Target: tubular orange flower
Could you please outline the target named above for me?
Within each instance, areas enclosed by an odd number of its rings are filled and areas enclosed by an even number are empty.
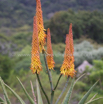
[[[70,43],[69,41],[70,47],[70,52],[73,56],[74,51],[73,38],[72,28],[72,24],[71,22],[69,29],[69,39]]]
[[[48,27],[47,32],[47,56],[46,56],[48,67],[49,69],[53,69],[54,67],[55,61],[54,63],[53,56],[53,52],[51,44],[51,40],[50,29]]]
[[[36,73],[36,71],[38,75],[39,73],[42,69],[40,60],[39,49],[39,45],[38,38],[37,27],[36,18],[34,15],[33,29],[32,43],[32,47],[31,56],[32,54],[31,59],[31,69],[33,73]]]
[[[41,53],[43,49],[44,51],[44,47],[46,35],[44,31],[43,19],[42,14],[41,4],[40,0],[36,0],[36,13],[37,23],[38,31],[39,45],[40,51]]]
[[[64,60],[60,71],[62,72],[60,73],[68,76],[74,77],[76,70],[75,72],[74,65],[74,60],[73,51],[74,53],[73,41],[72,28],[72,24],[70,24],[69,32],[70,33],[66,35],[66,45],[65,49]]]

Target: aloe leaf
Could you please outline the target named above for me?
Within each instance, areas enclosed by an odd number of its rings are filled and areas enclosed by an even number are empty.
[[[37,90],[38,102],[38,104],[43,104],[43,103],[40,91],[38,81],[36,79]]]
[[[4,102],[4,101],[0,96],[0,102]]]
[[[70,99],[73,88],[74,82],[74,78],[69,89],[62,103],[63,104],[68,104]]]
[[[4,97],[4,102],[5,100],[4,104],[8,104],[7,103],[5,96]]]
[[[15,91],[11,89],[8,85],[4,83],[4,84],[15,96],[20,102],[21,104],[25,104],[25,103]]]
[[[87,75],[85,73],[78,78],[76,80],[74,83],[74,86],[79,79],[80,81],[80,77],[81,78],[85,75]]]
[[[36,96],[35,95],[33,86],[32,81],[30,81],[31,85],[32,92],[34,99],[34,103],[37,104]]]
[[[90,102],[96,97],[97,93],[88,101],[89,102]]]
[[[5,98],[7,102],[7,104],[11,104],[6,91],[3,80],[2,80],[0,76],[0,80],[1,84],[4,94]]]
[[[89,90],[83,97],[78,104],[84,104],[86,100],[90,94],[91,92],[98,82],[98,80]]]
[[[18,77],[17,78],[24,92],[29,100],[31,104],[35,104],[33,100],[29,95],[24,86]]]
[[[65,98],[64,99],[62,104],[68,104],[68,103],[70,100],[71,94],[74,87],[74,86],[79,79],[85,75],[85,74],[82,75],[77,79],[76,80],[74,83],[74,78],[71,85],[67,93]]]
[[[94,99],[84,104],[90,104],[90,103],[100,99],[103,99],[103,97],[99,97],[99,98]]]

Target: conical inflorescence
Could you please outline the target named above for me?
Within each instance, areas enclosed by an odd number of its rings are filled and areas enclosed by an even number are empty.
[[[36,14],[37,22],[38,32],[39,46],[40,51],[41,53],[43,49],[44,50],[45,41],[46,35],[44,31],[43,18],[42,13],[41,4],[40,0],[36,0]]]
[[[32,41],[32,45],[31,58],[31,69],[33,73],[36,73],[36,71],[38,75],[42,69],[41,63],[40,60],[39,48],[38,35],[37,29],[38,31],[36,18],[34,15],[33,29]]]
[[[74,51],[73,40],[72,28],[72,24],[70,24],[69,30],[69,34],[66,35],[66,44],[64,58],[63,64],[62,64],[61,68],[60,72],[61,70],[61,74],[68,76],[74,77],[74,76],[76,72],[74,68],[74,54],[73,56]]]
[[[51,41],[50,29],[48,27],[47,32],[47,56],[46,56],[48,67],[49,69],[53,69],[54,67],[55,62],[54,61],[53,56],[53,52],[52,48]]]

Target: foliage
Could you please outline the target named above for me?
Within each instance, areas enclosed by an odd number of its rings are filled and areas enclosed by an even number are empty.
[[[14,31],[13,29],[14,33],[12,33],[13,35],[4,34],[0,34],[0,53],[5,54],[7,54],[12,57],[14,55],[14,51],[19,51],[23,49],[27,44],[30,45],[31,45],[31,34],[33,33],[29,32],[23,32],[25,31],[21,32],[18,32],[18,33],[15,31],[20,31],[18,30],[22,31],[19,29],[19,30],[14,29]]]
[[[15,76],[18,76],[16,77],[20,78],[21,81],[25,87],[27,91],[30,95],[31,96],[32,96],[30,84],[30,79],[33,83],[34,89],[34,91],[37,96],[36,91],[36,75],[31,73],[31,71],[22,70],[22,69],[18,72],[16,72],[13,70],[10,71],[9,78],[5,80],[7,81],[5,82],[8,82],[8,84],[13,90],[14,88],[14,91],[26,101],[26,97],[22,90],[20,85],[18,81]],[[45,70],[41,72],[40,75],[41,82],[43,82],[42,85],[45,86],[44,89],[46,91],[47,95],[50,95],[50,85],[46,83],[49,83],[48,76],[46,72],[45,71]],[[59,85],[56,91],[54,101],[58,100],[57,99],[57,95],[58,97],[61,92],[61,90],[63,87],[62,85],[65,83],[66,79],[65,77],[62,77],[59,83]],[[51,74],[53,75],[52,80],[53,78],[53,84],[55,85],[57,81],[56,78],[57,80],[59,76],[60,75],[56,74],[53,70]],[[10,91],[7,90],[8,94],[10,99],[14,99],[16,100],[11,100],[13,104],[15,104],[15,102],[19,102],[17,100]],[[42,100],[46,103],[45,97],[43,96],[41,97],[45,100]],[[3,92],[1,90],[1,85],[0,87],[0,92]],[[64,97],[63,95],[62,99]],[[12,79],[12,84],[11,82]],[[41,94],[43,95],[43,93]],[[1,94],[3,93],[0,93]]]
[[[1,0],[0,3],[0,21],[1,19],[0,24],[0,28],[1,26],[12,27],[17,27],[27,24],[32,25],[32,18],[35,12],[35,8],[34,10],[36,3],[35,5],[35,0],[22,0],[24,1],[20,0]],[[57,0],[44,0],[46,1],[41,0],[43,9],[44,19],[49,17],[49,13],[55,13],[57,11],[64,10],[68,10],[66,9],[71,8],[75,11],[82,10],[92,10],[90,11],[97,10],[102,11],[103,9],[103,4],[102,0],[92,0],[94,1],[85,0],[81,1],[83,0],[62,0],[64,1],[60,0],[59,1]]]
[[[91,84],[95,82],[96,79],[99,79],[99,85],[101,89],[103,89],[102,85],[103,86],[102,78],[103,76],[103,60],[95,60],[93,61],[94,67],[92,69],[88,69],[89,72],[90,70],[91,75],[90,73],[89,78],[92,80],[90,82]],[[93,71],[92,72],[92,70],[93,70]]]
[[[4,102],[8,104],[11,104],[10,99],[9,101],[8,95],[5,88],[6,87],[12,92],[19,101],[21,104],[25,104],[25,100],[24,100],[11,88],[6,84],[5,84],[1,78],[0,77],[0,82],[2,86],[3,92],[4,90],[4,99],[0,98],[0,101],[1,103]],[[71,85],[66,95],[66,96],[63,101],[62,104],[68,104],[69,102],[72,91],[75,84],[81,77],[79,78],[74,82],[74,78]],[[31,104],[36,104],[36,99],[34,102],[33,100],[30,96],[22,83],[19,79],[20,78],[17,78],[25,94],[25,97],[26,95],[29,100]],[[90,94],[93,89],[96,85],[98,81],[89,89],[89,90],[83,97],[78,104],[84,104],[84,103]],[[43,102],[41,96],[39,86],[37,81],[37,90],[38,100],[38,104],[43,104]],[[96,99],[94,99],[95,95],[94,96],[94,97],[90,99],[87,103],[89,102],[89,103],[102,98],[103,97],[100,97]]]
[[[103,47],[102,47],[95,49],[94,46],[87,41],[85,41],[83,42],[78,44],[74,46],[75,52],[74,53],[75,59],[75,63],[76,67],[81,64],[84,60],[86,60],[92,64],[92,60],[98,59],[96,60],[101,59],[102,59],[103,55]]]
[[[8,56],[4,56],[0,55],[0,75],[3,79],[5,82],[7,78],[8,79],[10,72],[11,69],[12,71],[13,65],[12,67],[13,62]]]
[[[90,87],[98,78],[99,80],[99,81],[97,85],[94,89],[93,93],[89,95],[91,96],[87,99],[91,99],[89,98],[93,97],[94,93],[96,94],[95,98],[97,98],[101,96],[102,94],[103,96],[103,86],[102,88],[103,84],[102,80],[103,76],[103,70],[102,72],[103,68],[103,60],[95,60],[93,61],[94,67],[93,68],[89,68],[87,67],[85,71],[85,73],[88,73],[87,76],[86,76],[80,81],[76,84],[75,89],[75,90],[79,88],[80,86],[81,89],[77,91],[80,95],[78,97],[78,93],[76,96],[78,100],[80,100],[82,96],[83,94],[84,96],[84,93],[89,89],[89,85]],[[90,104],[101,104],[103,101],[103,99],[96,101]],[[86,83],[88,84],[85,84]]]
[[[103,48],[101,47],[97,48],[97,47],[95,48],[91,43],[87,41],[84,41],[78,44],[76,42],[74,45],[74,50],[75,50],[74,54],[75,60],[75,68],[79,66],[84,60],[86,60],[90,63],[93,64],[92,61],[93,60],[98,59],[96,60],[101,59],[102,59],[103,55]],[[20,51],[15,51],[12,56],[12,58],[16,64],[13,65],[14,69],[17,71],[19,71],[21,69],[28,70],[30,66],[31,58],[31,46],[28,45],[24,47],[23,43],[22,45],[23,49],[19,52]],[[64,54],[65,44],[60,43],[58,44],[53,44],[52,46],[53,48],[54,60],[56,63],[55,69],[58,73],[59,71],[59,67],[60,69],[62,62],[63,64],[63,60]],[[43,55],[41,53],[40,58],[41,56],[41,61],[43,68],[45,68]]]
[[[83,61],[86,60],[90,63],[93,64],[92,60],[97,60],[102,59],[103,55],[103,47],[97,47],[95,48],[91,43],[87,41],[84,41],[78,44],[76,43],[74,44],[74,48],[75,52],[74,50],[75,64],[75,68],[76,68],[81,64],[82,64]],[[63,44],[59,44],[61,45],[60,47],[58,43],[57,45],[53,45],[54,53],[54,59],[57,64],[56,67],[57,65],[57,70],[60,66],[61,63],[62,65],[64,55],[64,51],[61,49],[64,49],[64,45]],[[57,49],[59,51],[56,51]],[[55,49],[56,47],[56,50]]]
[[[65,11],[56,12],[53,17],[49,21],[45,23],[47,25],[44,25],[50,27],[52,34],[52,40],[54,43],[63,42],[64,42],[65,38],[65,34],[69,33],[68,32],[69,24],[72,23],[73,25],[74,40],[75,39],[77,39],[81,37],[81,36],[85,36],[89,38],[93,39],[100,43],[103,41],[103,28],[102,30],[103,24],[103,14],[99,12],[95,11],[92,12],[88,11],[80,11],[75,13],[74,11],[71,10]],[[59,35],[59,39],[58,37]]]

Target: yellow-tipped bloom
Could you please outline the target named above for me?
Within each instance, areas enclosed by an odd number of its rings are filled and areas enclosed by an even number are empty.
[[[75,72],[74,65],[74,58],[73,54],[74,50],[73,43],[73,39],[72,28],[72,24],[70,24],[69,32],[70,33],[66,35],[66,45],[65,49],[64,60],[60,71],[62,72],[60,73],[68,76],[74,77],[76,70]]]
[[[44,27],[43,22],[43,18],[42,13],[41,4],[40,0],[36,0],[36,13],[37,23],[38,31],[39,45],[40,52],[42,52],[42,50],[44,50],[45,41],[46,35],[44,31],[45,30]]]
[[[51,44],[51,40],[50,29],[48,27],[47,32],[47,56],[46,56],[48,67],[49,69],[53,69],[54,67],[55,61],[54,63],[53,56],[53,52]]]
[[[33,73],[36,73],[36,71],[39,75],[39,73],[42,69],[40,60],[39,49],[38,35],[37,28],[37,26],[36,17],[34,17],[33,28],[33,32],[32,41],[32,45],[31,58],[31,69]]]

